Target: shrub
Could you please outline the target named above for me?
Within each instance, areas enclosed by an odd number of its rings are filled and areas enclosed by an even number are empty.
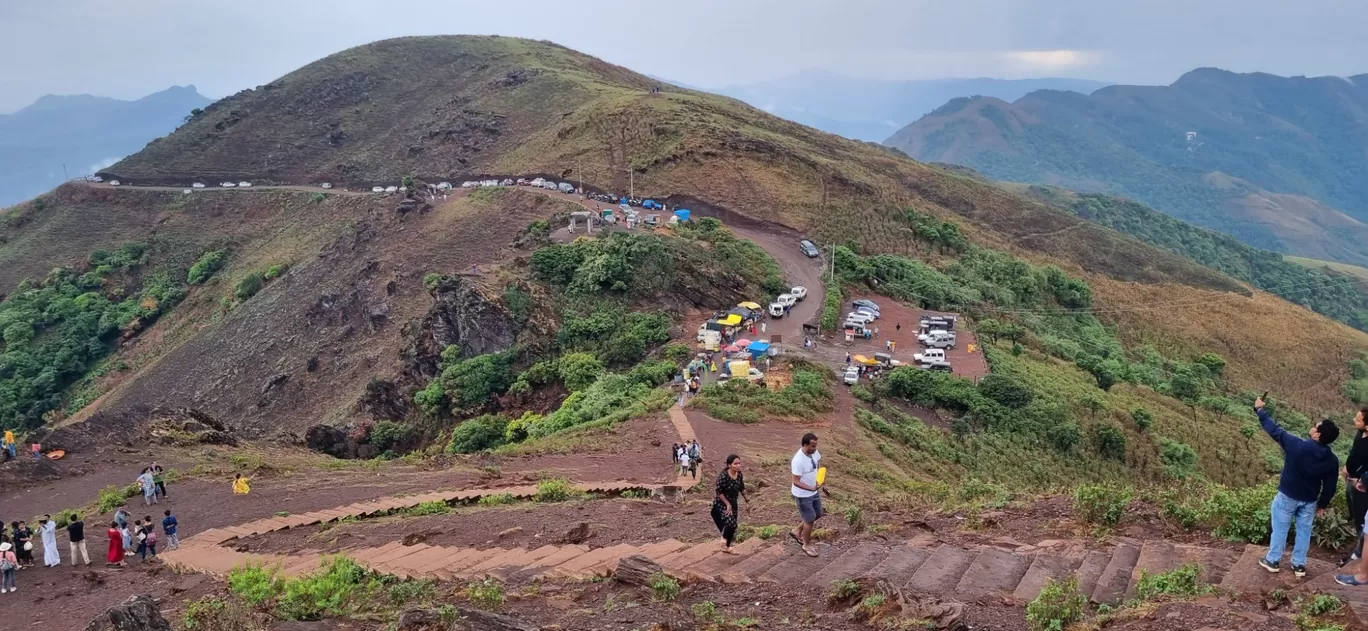
[[[295,579],[285,581],[277,602],[276,613],[289,620],[315,620],[325,617],[343,617],[365,600],[378,585],[368,580],[366,570],[346,557],[338,556],[320,571]]]
[[[326,200],[326,194],[319,192],[315,192],[310,195],[309,201],[316,204]]]
[[[1261,543],[1267,539],[1270,526],[1270,508],[1269,499],[1273,494],[1272,484],[1249,488],[1218,488],[1205,503],[1199,512],[1200,520],[1212,526],[1212,535],[1229,540]]]
[[[233,570],[229,575],[229,587],[234,594],[251,605],[260,605],[265,602],[274,599],[282,590],[281,582],[277,579],[273,570],[269,570],[260,565],[248,565]]]
[[[1131,499],[1131,491],[1102,486],[1086,485],[1080,487],[1075,491],[1074,506],[1079,515],[1085,522],[1108,526],[1112,526],[1118,523]]]
[[[1194,449],[1185,443],[1163,439],[1161,445],[1161,459],[1167,471],[1174,477],[1180,479],[1185,479],[1196,473],[1198,466],[1198,455]]]
[[[444,502],[440,501],[426,501],[412,507],[405,509],[404,514],[411,516],[424,516],[448,514],[452,511],[451,507]]]
[[[1153,600],[1161,598],[1184,598],[1200,596],[1214,591],[1211,585],[1200,582],[1201,567],[1192,562],[1169,572],[1152,574],[1142,569],[1137,589],[1137,597],[1141,600]]]
[[[1116,460],[1124,460],[1126,455],[1126,438],[1120,429],[1110,424],[1100,424],[1094,430],[1094,445],[1100,455],[1104,457]]]
[[[1300,608],[1302,613],[1312,616],[1316,616],[1333,615],[1339,612],[1343,606],[1343,602],[1335,596],[1328,594],[1318,593],[1301,603]]]
[[[204,254],[195,261],[189,269],[187,276],[187,282],[192,285],[202,284],[210,278],[223,267],[227,258],[227,250],[217,250]]]
[[[504,443],[508,420],[500,415],[491,414],[470,419],[461,423],[453,430],[451,438],[447,446],[447,452],[457,454],[472,453],[498,447]]]
[[[990,374],[982,379],[978,385],[979,391],[987,397],[1007,407],[1017,409],[1023,408],[1030,404],[1034,397],[1034,392],[1026,385],[1010,377],[996,374]]]
[[[692,605],[690,610],[695,620],[705,624],[709,624],[716,623],[720,618],[717,611],[716,604],[712,601],[703,601]]]
[[[1323,514],[1315,518],[1313,525],[1313,539],[1316,545],[1329,549],[1339,549],[1357,538],[1359,531],[1344,513],[1341,504],[1334,503]]]
[[[1027,605],[1026,619],[1033,631],[1062,631],[1072,623],[1082,620],[1086,612],[1087,598],[1079,592],[1079,580],[1076,574],[1061,583],[1051,577],[1038,596]]]
[[[1052,427],[1046,431],[1046,437],[1049,443],[1057,450],[1063,453],[1070,453],[1081,442],[1082,438],[1081,430],[1076,422],[1066,421]]]
[[[122,486],[115,485],[107,486],[99,492],[97,499],[97,508],[99,513],[104,513],[112,511],[124,503],[127,499],[135,496],[140,493],[140,487],[135,483]]]
[[[263,274],[264,280],[268,281],[273,280],[283,275],[288,268],[288,266],[284,264],[277,264],[269,267]]]
[[[459,359],[460,346],[452,345],[443,350],[443,369],[439,379],[446,394],[454,404],[464,408],[476,408],[483,405],[493,396],[506,390],[512,383],[511,363],[513,357],[508,353],[495,353],[481,355],[467,359]]]
[[[386,420],[376,423],[371,430],[369,436],[369,443],[380,451],[386,451],[411,439],[414,433],[414,427],[404,424]]]
[[[477,503],[486,506],[512,504],[516,502],[516,497],[509,493],[500,493],[480,497]]]
[[[563,355],[559,361],[559,370],[562,382],[566,388],[572,391],[578,391],[587,388],[606,372],[603,363],[591,353],[580,352]]]
[[[537,485],[537,491],[533,499],[538,502],[552,502],[565,501],[581,493],[573,487],[570,482],[562,478],[554,478],[539,481]]]
[[[503,605],[505,600],[502,585],[490,578],[483,579],[466,584],[465,597],[473,604],[485,609],[498,609]]]
[[[238,300],[246,300],[254,296],[261,290],[264,285],[264,278],[261,272],[252,272],[242,279],[235,288],[234,293]]]
[[[433,379],[427,386],[415,393],[414,398],[415,403],[429,415],[435,415],[440,412],[446,400],[446,396],[439,379]]]
[[[1153,420],[1153,416],[1151,412],[1141,407],[1137,407],[1131,411],[1132,418],[1135,423],[1138,430],[1143,432],[1147,430],[1152,426]]]
[[[649,577],[649,582],[652,592],[652,599],[661,602],[668,602],[676,600],[680,593],[680,585],[677,580],[664,573],[657,573]]]
[[[839,579],[831,582],[828,594],[828,602],[833,603],[839,603],[847,601],[859,594],[861,590],[859,586],[855,581],[848,579]]]
[[[188,604],[182,619],[181,628],[187,631],[264,631],[265,626],[250,609],[239,601],[231,599],[227,600],[212,596],[206,596]]]

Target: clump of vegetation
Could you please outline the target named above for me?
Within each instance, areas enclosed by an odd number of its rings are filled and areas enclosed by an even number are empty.
[[[1321,593],[1317,593],[1311,597],[1302,601],[1299,605],[1302,613],[1312,616],[1320,616],[1333,615],[1339,612],[1343,607],[1343,602],[1334,595]]]
[[[533,499],[538,502],[556,502],[568,500],[581,494],[568,480],[561,478],[554,478],[539,481],[537,485],[537,491]]]
[[[676,600],[680,594],[681,588],[679,582],[672,577],[664,573],[656,573],[649,577],[649,584],[651,588],[653,600],[660,602],[670,602]]]
[[[192,285],[198,285],[204,283],[223,267],[226,262],[228,254],[226,250],[218,250],[205,253],[196,260],[189,269],[187,276],[187,282]]]
[[[1130,491],[1111,487],[1092,485],[1085,485],[1076,488],[1074,500],[1075,509],[1085,522],[1106,526],[1113,526],[1118,523],[1131,499]]]
[[[251,564],[234,570],[229,574],[229,586],[233,594],[252,605],[259,605],[278,596],[282,590],[282,582],[276,577],[275,572],[260,565]]]
[[[257,631],[266,629],[264,623],[246,606],[236,599],[226,599],[213,596],[206,596],[198,600],[189,603],[182,618],[182,628],[186,631]]]
[[[1142,570],[1136,593],[1138,598],[1145,601],[1160,599],[1178,599],[1202,596],[1215,590],[1211,585],[1200,581],[1201,567],[1194,563],[1185,565],[1169,572],[1152,574]]]
[[[490,414],[466,420],[460,423],[453,431],[446,450],[450,453],[464,454],[477,452],[498,447],[503,444],[507,427],[509,423],[505,417],[494,414]]]
[[[369,443],[382,453],[412,440],[416,431],[411,425],[384,420],[377,423],[369,430]]]
[[[848,601],[858,595],[861,590],[859,584],[852,580],[846,579],[832,580],[828,593],[828,602],[835,603],[839,603]]]
[[[405,509],[404,513],[409,516],[425,516],[449,514],[453,509],[443,501],[427,501]]]
[[[1033,631],[1062,631],[1070,625],[1083,619],[1086,613],[1087,599],[1079,590],[1079,580],[1076,574],[1062,582],[1050,578],[1039,595],[1027,605],[1026,614],[1027,621]]]
[[[717,624],[723,617],[718,613],[715,602],[709,600],[693,604],[690,608],[691,613],[696,621],[705,624]]]
[[[484,609],[498,609],[504,604],[505,598],[502,585],[490,578],[486,578],[481,580],[468,583],[465,590],[465,597],[473,604]]]
[[[477,503],[483,506],[490,506],[512,504],[516,502],[516,497],[509,493],[499,493],[480,497]]]
[[[792,381],[787,387],[776,389],[763,388],[738,376],[723,383],[705,386],[690,404],[704,410],[711,416],[720,420],[743,423],[755,423],[774,418],[793,418],[810,419],[823,412],[831,410],[835,396],[831,389],[833,379],[829,370],[813,368],[801,363],[792,373]]]

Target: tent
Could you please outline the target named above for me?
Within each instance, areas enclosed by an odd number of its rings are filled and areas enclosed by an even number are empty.
[[[728,353],[732,353],[740,351],[740,347],[733,345],[728,345],[721,350]]]
[[[753,342],[747,339],[740,339],[733,342],[736,346],[744,348],[750,346]]]
[[[852,362],[868,366],[875,366],[879,363],[877,360],[861,355],[852,355]]]
[[[742,316],[734,313],[731,313],[726,316],[718,320],[721,324],[729,326],[738,326],[743,320]]]
[[[738,303],[738,307],[749,309],[753,311],[759,311],[762,307],[758,303],[746,301],[748,302],[744,302]]]
[[[766,354],[770,348],[770,344],[768,343],[756,341],[751,343],[747,348],[747,349],[753,357],[760,357]]]
[[[730,310],[729,313],[736,315],[743,319],[749,319],[754,316],[754,312],[747,308],[739,306]]]
[[[677,217],[680,222],[689,221],[692,212],[688,209],[676,209],[673,214]]]

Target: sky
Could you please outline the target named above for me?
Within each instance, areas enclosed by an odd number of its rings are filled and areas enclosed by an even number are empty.
[[[406,35],[473,33],[548,39],[644,73],[700,87],[717,87],[775,79],[807,69],[880,79],[1073,77],[1132,84],[1169,84],[1187,70],[1205,66],[1288,75],[1348,75],[1368,72],[1368,2],[1357,0],[1050,0],[689,0],[524,0],[506,5],[480,0],[158,0],[0,0],[0,112],[12,112],[46,94],[93,94],[133,99],[174,85],[195,84],[204,95],[217,98],[260,85],[330,53],[375,40]]]

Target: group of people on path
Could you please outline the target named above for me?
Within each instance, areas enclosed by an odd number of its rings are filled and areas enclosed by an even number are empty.
[[[106,560],[107,564],[115,566],[124,566],[127,559],[136,556],[145,563],[149,556],[155,559],[157,555],[157,546],[162,536],[158,534],[156,521],[150,516],[135,520],[130,524],[128,520],[133,515],[122,505],[116,511],[107,533],[109,541]],[[160,526],[168,544],[163,549],[176,549],[179,545],[177,517],[169,509],[164,511]]]
[[[822,504],[822,495],[825,491],[825,468],[820,465],[822,457],[818,449],[818,436],[810,432],[801,436],[800,447],[791,460],[792,482],[790,492],[794,499],[800,521],[787,535],[800,545],[803,553],[815,558],[819,554],[811,543],[816,521],[826,514]],[[711,515],[722,539],[722,552],[735,555],[733,547],[740,521],[740,499],[750,500],[745,495],[746,488],[741,457],[732,453],[725,458],[725,465],[715,481]]]
[[[696,438],[688,442],[672,444],[672,461],[677,467],[679,476],[690,475],[696,480],[697,473],[702,461],[702,450]]]

